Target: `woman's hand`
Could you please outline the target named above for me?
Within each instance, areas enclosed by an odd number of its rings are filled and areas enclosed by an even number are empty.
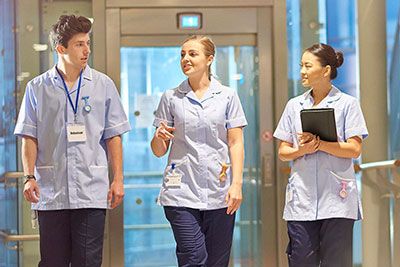
[[[154,137],[155,136],[158,139],[160,139],[164,141],[168,141],[172,139],[174,136],[174,135],[170,133],[173,132],[175,129],[175,127],[170,127],[164,124],[164,122],[159,122],[162,124],[156,129]]]
[[[314,139],[314,135],[312,133],[306,132],[301,132],[303,133],[298,133],[298,138],[299,144],[304,144],[310,142]]]
[[[298,146],[299,151],[302,155],[314,153],[318,151],[320,147],[320,137],[307,132],[302,132],[304,133],[298,133],[299,137],[299,141]]]
[[[160,126],[158,127],[157,128],[154,134],[154,136],[151,142],[151,147],[153,152],[155,156],[160,157],[166,154],[168,150],[170,141],[175,136],[170,132],[172,132],[176,129],[173,127],[166,126],[164,122],[160,122]]]
[[[227,214],[233,215],[239,208],[241,204],[242,200],[242,189],[241,185],[236,184],[232,184],[229,189],[226,196],[225,201],[225,205],[227,205],[229,203],[227,210]]]
[[[316,152],[321,149],[321,142],[319,137],[307,132],[298,133],[298,146],[294,147],[292,143],[281,141],[279,146],[278,153],[279,158],[283,161],[291,161],[303,156],[306,154],[311,154]]]

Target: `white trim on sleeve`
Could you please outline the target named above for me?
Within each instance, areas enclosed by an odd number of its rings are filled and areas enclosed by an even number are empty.
[[[36,129],[37,127],[33,125],[23,123],[24,126],[31,127]]]
[[[128,120],[127,120],[123,122],[114,126],[109,127],[104,129],[104,130],[108,130],[122,125],[128,123]]]
[[[157,119],[157,120],[169,123],[173,123],[173,121],[171,121],[164,119],[156,117],[154,118]]]
[[[243,116],[240,117],[228,120],[226,120],[226,122],[230,122],[238,120],[245,119],[245,117]]]

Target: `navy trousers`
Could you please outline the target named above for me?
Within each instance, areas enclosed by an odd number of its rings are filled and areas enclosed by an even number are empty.
[[[290,240],[287,249],[288,260],[290,267],[352,267],[352,245],[354,220],[341,218],[334,218],[325,220],[309,221],[287,221],[288,232]]]
[[[75,209],[73,210],[63,210],[41,211],[38,212],[40,239],[40,249],[41,259],[38,266],[41,267],[85,267],[100,267],[102,262],[102,251],[104,235],[106,209]]]
[[[226,215],[227,208],[213,210],[201,211],[196,209],[192,209],[183,207],[169,207],[164,207],[165,214],[171,225],[177,245],[176,252],[179,266],[185,267],[194,266],[223,267],[228,266],[230,256],[235,219],[235,215]]]

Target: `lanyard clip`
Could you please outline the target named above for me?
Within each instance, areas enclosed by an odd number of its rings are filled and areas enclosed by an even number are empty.
[[[89,96],[84,96],[81,98],[85,101],[84,110],[85,111],[88,113],[90,112],[92,108],[90,104],[88,102]]]
[[[177,163],[171,163],[171,166],[172,174],[175,174],[176,164]]]

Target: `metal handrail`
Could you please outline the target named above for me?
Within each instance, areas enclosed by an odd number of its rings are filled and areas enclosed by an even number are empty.
[[[23,172],[5,172],[3,176],[4,176],[4,178],[8,179],[12,178],[16,179],[24,177],[23,176]]]
[[[7,183],[7,180],[12,179],[22,179],[23,175],[23,172],[5,172],[3,175],[4,179],[0,181],[0,183],[4,183],[4,188],[16,186],[17,184],[17,182],[9,183]]]
[[[400,160],[396,159],[393,160],[381,161],[359,164],[360,165],[356,164],[354,166],[355,173],[356,172],[373,169],[378,169],[393,168],[400,167]],[[290,174],[291,172],[291,168],[289,167],[285,167],[280,169],[283,174]]]
[[[361,171],[370,170],[376,169],[377,175],[377,179],[379,179],[379,183],[370,179],[375,185],[383,189],[390,191],[392,193],[385,194],[381,197],[396,198],[400,198],[400,186],[399,182],[400,180],[400,176],[396,169],[398,167],[400,167],[400,160],[394,159],[395,160],[382,161],[362,164],[359,166]],[[392,169],[393,182],[384,177],[380,171],[383,169],[387,169],[390,168]]]
[[[11,250],[18,250],[18,245],[11,247],[7,244],[10,242],[14,242],[33,241],[39,241],[40,239],[40,238],[39,234],[21,235],[10,235],[4,232],[5,231],[0,231],[0,236],[4,239],[4,243],[7,248]]]
[[[124,230],[136,230],[163,229],[170,229],[171,227],[169,223],[165,223],[167,224],[144,224],[124,225]],[[235,226],[245,226],[249,225],[254,224],[254,225],[258,223],[257,220],[241,220],[235,222]]]
[[[396,159],[393,160],[381,161],[369,163],[364,163],[359,165],[360,170],[377,169],[391,168],[395,168],[400,166],[400,160]]]
[[[4,243],[7,248],[11,250],[18,250],[19,247],[18,244],[14,246],[9,246],[8,242],[16,242],[33,241],[37,241],[40,239],[39,234],[21,235],[10,235],[3,231],[0,231],[0,236],[4,239]],[[17,186],[18,181],[18,179],[22,179],[23,175],[23,172],[6,172],[2,175],[4,178],[4,180],[0,182],[1,184],[3,181],[5,189],[7,187]],[[16,180],[17,180],[16,182],[8,183],[7,181],[11,179]]]

